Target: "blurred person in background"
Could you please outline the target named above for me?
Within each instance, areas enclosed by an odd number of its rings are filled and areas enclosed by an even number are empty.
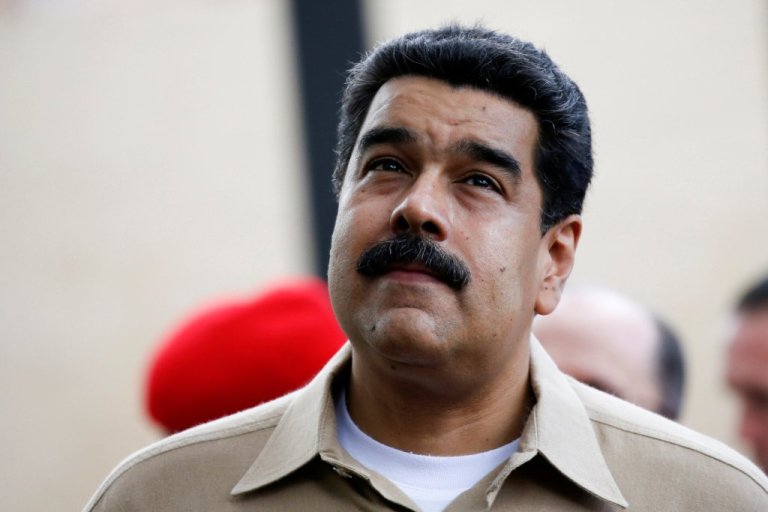
[[[582,382],[671,419],[678,419],[681,411],[685,377],[684,357],[678,337],[670,326],[646,308],[628,297],[607,288],[586,287],[565,291],[556,310],[548,315],[536,317],[533,324],[533,332],[562,371]]]
[[[186,318],[174,332],[158,344],[151,357],[145,384],[145,408],[152,421],[167,433],[172,433],[252,407],[284,395],[308,383],[347,340],[333,314],[326,283],[318,278],[304,278],[274,284],[249,298],[223,302],[204,309]]]
[[[768,472],[768,274],[750,287],[741,297],[736,306],[735,326],[729,339],[726,376],[729,387],[738,395],[741,403],[741,414],[739,428],[739,434],[752,450],[755,461],[763,470]]]

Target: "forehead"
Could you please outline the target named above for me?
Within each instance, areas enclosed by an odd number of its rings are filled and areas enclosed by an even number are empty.
[[[533,113],[510,100],[488,92],[464,86],[457,87],[437,79],[413,76],[405,76],[387,81],[376,93],[358,135],[358,143],[361,136],[373,128],[384,127],[406,127],[418,136],[417,142],[431,145],[437,150],[445,148],[459,140],[473,140],[494,145],[512,151],[522,166],[532,168],[538,132],[537,120]]]

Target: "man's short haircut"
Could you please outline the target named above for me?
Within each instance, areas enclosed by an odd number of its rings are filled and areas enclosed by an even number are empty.
[[[675,420],[679,418],[681,412],[685,378],[685,369],[684,358],[679,338],[668,323],[656,316],[655,321],[659,337],[659,343],[657,349],[657,376],[661,392],[661,401],[659,411],[663,416]]]
[[[559,69],[546,53],[519,39],[477,26],[469,27],[452,25],[442,28],[411,33],[378,46],[349,71],[341,105],[336,148],[337,160],[333,178],[335,193],[340,191],[357,136],[374,96],[382,85],[390,79],[405,76],[419,76],[439,79],[454,86],[465,86],[489,92],[512,101],[534,113],[538,122],[538,139],[535,157],[535,172],[543,193],[541,220],[542,233],[570,214],[580,213],[593,170],[590,122],[585,99],[577,85]]]
[[[757,310],[768,309],[768,275],[765,275],[744,292],[737,302],[736,310],[741,313],[752,312]]]

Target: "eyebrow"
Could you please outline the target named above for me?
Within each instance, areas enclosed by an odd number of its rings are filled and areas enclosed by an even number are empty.
[[[418,138],[412,132],[405,128],[399,127],[379,127],[373,128],[362,135],[358,143],[358,151],[362,153],[374,146],[382,144],[414,143]]]
[[[474,140],[465,139],[458,142],[451,147],[452,152],[465,155],[477,161],[485,162],[508,172],[516,181],[520,179],[522,174],[520,162],[509,153],[505,151]],[[403,127],[376,127],[364,133],[358,143],[358,151],[362,153],[374,146],[382,144],[394,144],[413,143],[418,140],[417,136],[411,131]]]
[[[521,166],[517,159],[507,152],[473,140],[462,140],[453,146],[452,150],[457,153],[464,154],[478,161],[485,162],[508,172],[516,180],[521,179]]]

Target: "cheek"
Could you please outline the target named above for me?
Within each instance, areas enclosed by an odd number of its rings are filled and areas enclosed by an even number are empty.
[[[328,276],[330,281],[342,282],[353,281],[356,274],[355,269],[359,258],[366,249],[383,237],[382,226],[386,227],[386,219],[382,221],[383,214],[375,215],[373,213],[377,207],[372,202],[358,201],[341,201],[332,237]],[[380,213],[382,208],[378,207]]]
[[[347,255],[348,251],[341,249],[346,246],[348,235],[346,231],[342,230],[337,220],[332,237],[329,259],[328,277],[330,286],[343,274],[343,269],[345,266],[345,258]]]
[[[361,221],[360,208],[356,208],[348,203],[340,203],[332,237],[331,255],[340,258],[349,258],[349,253],[355,250],[354,245],[358,239],[365,235],[364,230],[366,226],[365,222]]]
[[[518,238],[504,244],[506,252],[497,256],[494,261],[495,265],[492,269],[497,288],[497,292],[504,305],[519,319],[519,315],[530,315],[532,321],[541,285],[538,244],[532,243],[530,238]]]
[[[524,238],[510,235],[503,236],[501,235],[485,241],[485,252],[480,254],[480,263],[485,279],[489,279],[500,287],[509,290],[510,285],[514,290],[526,291],[535,279],[538,263],[538,256],[537,247]]]
[[[473,269],[472,278],[476,291],[472,296],[476,301],[474,305],[478,316],[490,316],[499,329],[503,330],[508,328],[507,322],[516,322],[520,311],[525,308],[528,285],[525,280],[526,271],[520,260],[518,255],[508,250],[508,244],[497,244],[479,253],[479,259],[472,265]]]
[[[350,271],[350,267],[355,261],[355,256],[359,251],[355,246],[355,228],[357,224],[353,215],[349,208],[342,203],[339,208],[332,236],[330,252],[328,273],[329,287],[333,288],[338,287]]]

